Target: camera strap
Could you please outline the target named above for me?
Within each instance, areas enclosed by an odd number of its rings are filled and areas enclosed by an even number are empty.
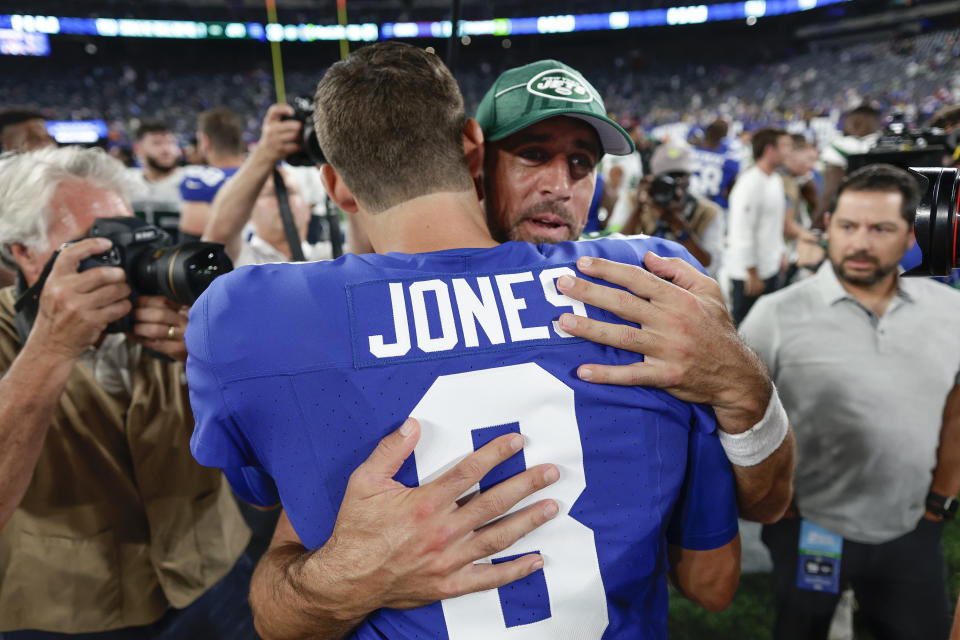
[[[340,230],[338,212],[329,195],[325,194],[325,206],[327,222],[332,253],[332,258],[336,259],[343,255],[343,239]]]
[[[22,272],[17,271],[15,291],[17,296],[14,306],[15,312],[15,328],[22,343],[26,342],[36,318],[39,307],[39,297],[53,267],[55,261],[60,252],[59,248],[51,256],[37,280],[31,287],[27,288]]]
[[[284,231],[287,242],[290,249],[293,261],[301,262],[306,260],[295,224],[289,202],[289,197],[287,188],[279,169],[275,167],[273,171],[274,184],[281,220],[283,224]]]

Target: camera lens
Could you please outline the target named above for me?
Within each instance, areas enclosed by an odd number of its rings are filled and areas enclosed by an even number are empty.
[[[650,188],[650,194],[652,199],[656,205],[663,207],[670,205],[676,198],[676,182],[674,178],[668,175],[662,175],[656,177],[653,181]]]
[[[150,295],[163,295],[181,304],[192,305],[206,289],[216,277],[232,270],[233,266],[221,243],[189,242],[174,246],[159,248],[141,257],[133,267],[136,288],[143,293]]]
[[[960,204],[958,193],[960,186],[960,174],[956,168],[910,168],[917,178],[923,191],[916,213],[915,226],[916,239],[923,255],[922,263],[906,275],[921,275],[948,276],[952,269],[960,267],[960,254],[958,254],[958,208]]]

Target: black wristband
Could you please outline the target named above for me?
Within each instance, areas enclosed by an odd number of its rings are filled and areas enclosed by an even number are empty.
[[[945,496],[932,491],[927,494],[925,504],[926,510],[935,515],[937,515],[944,519],[952,519],[960,506],[955,496]]]

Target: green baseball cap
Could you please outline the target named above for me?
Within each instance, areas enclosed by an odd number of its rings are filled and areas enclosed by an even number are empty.
[[[629,155],[635,148],[632,140],[625,130],[607,116],[603,101],[592,85],[576,70],[558,61],[547,59],[505,71],[496,80],[479,105],[476,118],[487,140],[497,141],[538,122],[556,116],[567,116],[585,121],[597,131],[604,152],[614,155]]]

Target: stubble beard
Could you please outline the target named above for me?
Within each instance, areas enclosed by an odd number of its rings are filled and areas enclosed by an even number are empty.
[[[547,200],[533,205],[522,212],[515,223],[507,230],[507,239],[515,241],[526,241],[538,244],[551,244],[559,241],[553,238],[536,234],[525,235],[521,228],[524,222],[540,214],[549,213],[558,217],[567,225],[568,237],[564,240],[575,240],[579,237],[585,223],[581,224],[567,207],[557,201]]]
[[[153,170],[159,173],[166,174],[172,173],[178,166],[176,159],[167,165],[162,164],[153,157],[147,156],[145,159],[145,163]]]
[[[835,272],[838,278],[854,285],[863,286],[872,286],[882,281],[891,273],[895,271],[899,263],[899,261],[889,265],[882,265],[877,258],[868,254],[854,254],[843,258],[839,264],[832,263]],[[855,276],[847,272],[844,268],[844,264],[847,260],[866,261],[870,261],[875,265],[873,271],[869,274],[865,276]]]

